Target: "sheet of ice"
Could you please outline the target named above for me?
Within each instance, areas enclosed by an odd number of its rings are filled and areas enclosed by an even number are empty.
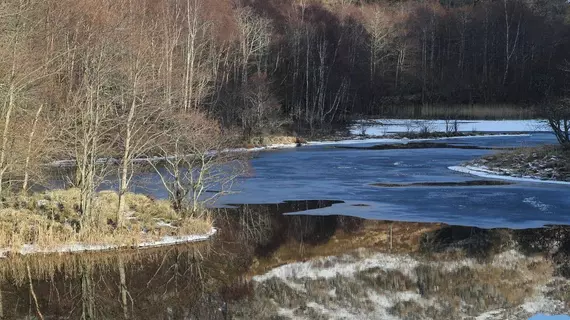
[[[384,119],[377,119],[373,120],[360,120],[355,122],[351,127],[351,134],[357,135],[380,136],[394,133],[417,132],[424,130],[432,132],[445,132],[454,130],[454,122],[443,120]],[[457,124],[458,132],[527,132],[550,131],[545,121],[536,119],[538,120],[459,120]]]
[[[130,245],[117,245],[91,244],[75,243],[73,244],[64,245],[54,248],[44,249],[36,246],[27,244],[22,246],[21,250],[14,251],[6,248],[0,249],[0,258],[6,258],[9,253],[14,253],[23,255],[38,254],[69,253],[91,252],[98,251],[103,251],[131,247]],[[217,228],[212,228],[209,233],[198,235],[169,236],[165,236],[155,241],[142,242],[135,246],[137,248],[148,248],[166,246],[187,243],[198,242],[207,240],[217,232]]]
[[[351,139],[332,141],[311,141],[307,142],[307,145],[312,146],[340,145],[353,144],[358,144],[387,143],[391,143],[395,144],[400,143],[404,144],[409,142],[411,139],[404,139],[382,138],[367,138],[365,139]]]
[[[473,175],[486,178],[506,180],[513,181],[527,182],[546,183],[551,184],[570,185],[570,182],[564,181],[547,180],[543,180],[536,178],[513,177],[513,176],[504,175],[499,172],[494,171],[479,167],[471,166],[449,166],[448,169],[459,172]]]

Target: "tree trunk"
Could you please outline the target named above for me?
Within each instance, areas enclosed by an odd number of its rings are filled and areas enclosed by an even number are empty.
[[[29,166],[31,157],[32,145],[38,121],[43,108],[43,103],[38,109],[35,116],[30,133],[28,141],[28,145],[24,169],[24,179],[22,187],[22,190],[21,190],[23,194],[27,192],[29,180]]]
[[[8,107],[6,112],[5,119],[4,127],[2,137],[2,143],[0,153],[0,196],[3,191],[4,175],[9,165],[6,162],[7,147],[8,143],[9,128],[12,114],[14,107],[15,92],[13,87],[10,88]]]

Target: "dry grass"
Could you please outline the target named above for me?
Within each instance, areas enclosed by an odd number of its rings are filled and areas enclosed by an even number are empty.
[[[294,136],[259,136],[257,137],[253,137],[246,141],[246,146],[251,147],[266,146],[280,144],[295,144],[303,141]]]
[[[126,197],[127,211],[127,217],[124,228],[116,228],[112,222],[116,216],[118,208],[118,196],[115,192],[107,191],[99,192],[94,200],[93,213],[96,224],[80,228],[81,215],[79,211],[79,192],[76,188],[68,190],[58,190],[24,196],[20,195],[3,199],[3,207],[0,211],[0,249],[12,251],[18,251],[24,245],[32,245],[40,249],[53,249],[62,245],[75,243],[90,244],[102,244],[128,246],[133,246],[143,241],[152,241],[164,236],[175,236],[195,234],[206,234],[211,230],[213,223],[208,213],[202,214],[200,218],[184,217],[175,212],[168,201],[160,200],[154,200],[144,195],[128,193]]]
[[[18,210],[10,208],[0,209],[0,248],[19,248],[23,245],[33,243],[43,247],[48,247],[54,243],[64,243],[75,239],[75,231],[71,226],[56,222],[44,216],[39,215],[27,210]]]

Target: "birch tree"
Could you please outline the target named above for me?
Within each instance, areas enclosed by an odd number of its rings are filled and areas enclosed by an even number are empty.
[[[249,75],[249,68],[252,62],[256,62],[257,72],[261,72],[266,70],[261,70],[262,66],[261,62],[263,58],[267,54],[270,42],[270,38],[272,27],[270,21],[255,14],[250,7],[241,7],[236,10],[236,19],[238,31],[238,48],[241,66],[241,78],[243,84],[247,83]]]

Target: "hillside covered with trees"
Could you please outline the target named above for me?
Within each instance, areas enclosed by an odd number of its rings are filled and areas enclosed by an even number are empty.
[[[163,113],[198,111],[219,122],[224,129],[236,129],[244,135],[259,134],[262,130],[294,125],[297,129],[319,127],[346,120],[355,114],[379,114],[384,105],[469,104],[535,104],[564,93],[566,80],[565,64],[569,44],[568,3],[563,0],[428,1],[286,0],[253,1],[198,0],[138,1],[130,0],[104,1],[9,0],[0,6],[2,46],[0,54],[2,74],[4,140],[6,144],[23,129],[26,133],[35,122],[38,130],[48,129],[48,123],[70,117],[86,103],[109,106],[107,116],[124,124],[133,106],[137,116],[154,117],[158,109]],[[101,124],[111,122],[101,117]]]

